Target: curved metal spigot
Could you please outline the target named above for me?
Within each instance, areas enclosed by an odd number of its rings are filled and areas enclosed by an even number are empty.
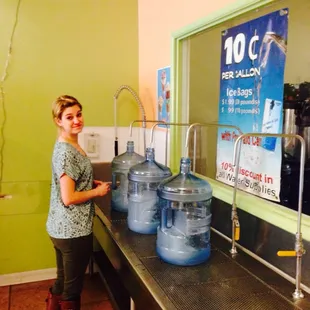
[[[293,298],[297,300],[304,298],[301,288],[301,269],[302,257],[305,252],[302,241],[301,225],[302,209],[302,204],[304,181],[305,153],[305,143],[304,139],[300,136],[295,134],[278,134],[256,133],[246,133],[248,134],[243,134],[237,138],[234,145],[234,149],[233,164],[235,168],[234,174],[235,180],[233,196],[233,208],[236,208],[236,202],[237,184],[241,150],[241,145],[240,141],[245,137],[270,137],[291,138],[295,138],[300,140],[301,144],[300,165],[299,188],[298,209],[297,226],[297,230],[295,242],[295,251],[279,251],[277,256],[296,256],[296,286],[295,290],[293,294]],[[233,237],[233,246],[235,249],[235,242]],[[234,226],[232,230],[234,234]]]
[[[167,167],[167,161],[168,143],[168,125],[177,126],[190,126],[190,124],[188,123],[165,123],[159,122],[155,124],[154,124],[151,129],[150,140],[150,147],[154,146],[153,145],[154,139],[154,131],[155,127],[161,124],[165,126],[166,126],[166,134],[165,149],[166,147],[165,154],[165,164]]]
[[[209,127],[226,128],[230,128],[235,129],[240,133],[238,134],[242,134],[242,132],[239,127],[232,125],[219,124],[214,122],[211,123],[195,123],[191,124],[189,128],[187,130],[186,136],[185,149],[187,149],[187,151],[185,155],[188,156],[189,150],[188,151],[189,137],[190,131],[191,131],[193,127],[195,131],[194,134],[194,146],[193,165],[193,172],[195,173],[196,152],[196,127],[200,126],[201,127]]]
[[[129,133],[129,137],[132,137],[132,128],[134,123],[140,123],[138,122],[145,123],[160,123],[164,124],[165,122],[166,121],[156,120],[135,120],[130,123]],[[146,149],[146,139],[145,137],[144,144],[144,153]]]
[[[136,123],[142,122],[149,123],[157,123],[162,124],[166,123],[165,121],[157,120],[135,120],[130,123],[129,132],[129,136],[132,137],[132,128],[135,122]]]
[[[146,125],[145,123],[146,119],[146,115],[145,110],[141,101],[138,95],[137,94],[130,86],[126,85],[121,85],[117,90],[114,95],[114,118],[115,138],[115,153],[118,153],[118,140],[117,121],[117,99],[121,91],[125,89],[131,93],[138,105],[142,115],[143,122],[142,126],[144,129],[144,150],[146,147]],[[119,154],[115,154],[116,156]]]
[[[232,205],[232,210],[231,217],[233,230],[232,237],[232,243],[233,245],[231,250],[230,251],[232,255],[235,255],[237,252],[235,245],[234,245],[236,240],[239,240],[240,234],[240,226],[236,206]],[[207,127],[228,128],[236,129],[240,135],[242,135],[242,131],[241,130],[238,126],[222,124],[214,123],[194,123],[188,128],[186,136],[186,142],[185,146],[187,149],[187,154],[188,152],[188,146],[189,136],[191,129],[196,127],[197,126]],[[194,157],[196,153],[194,150]],[[195,158],[192,160],[195,161]]]

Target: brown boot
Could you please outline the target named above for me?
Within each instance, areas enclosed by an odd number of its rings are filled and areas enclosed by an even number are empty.
[[[80,301],[62,301],[60,302],[61,308],[61,310],[80,310]]]
[[[52,294],[51,289],[50,289],[47,297],[45,301],[46,301],[47,307],[46,305],[46,310],[61,310],[60,306],[61,296],[62,295],[56,295]]]

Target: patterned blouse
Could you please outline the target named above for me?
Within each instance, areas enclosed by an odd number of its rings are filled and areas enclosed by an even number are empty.
[[[94,212],[94,206],[91,200],[82,203],[65,206],[61,198],[60,185],[60,177],[65,174],[75,181],[75,187],[76,191],[82,191],[91,190],[93,185],[93,171],[90,160],[84,156],[75,148],[69,143],[57,141],[54,147],[52,159],[52,179],[50,205],[48,217],[46,225],[48,234],[53,238],[64,239],[80,237],[89,235],[92,231],[92,227]]]

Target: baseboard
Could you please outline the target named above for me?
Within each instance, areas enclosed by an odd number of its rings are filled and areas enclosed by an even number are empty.
[[[0,286],[4,286],[18,284],[33,282],[52,279],[55,279],[56,275],[56,268],[49,268],[47,269],[37,270],[10,274],[0,275]]]
[[[50,268],[46,269],[38,270],[24,272],[8,274],[4,275],[0,275],[0,287],[5,286],[19,284],[47,280],[56,278],[56,268]],[[93,272],[96,273],[99,271],[98,267],[94,262],[93,267]],[[85,273],[88,274],[89,272],[89,265]]]

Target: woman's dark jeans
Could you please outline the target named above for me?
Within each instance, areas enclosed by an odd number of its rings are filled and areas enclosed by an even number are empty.
[[[56,252],[57,272],[57,278],[52,288],[52,293],[56,295],[62,295],[62,300],[79,300],[82,291],[85,272],[92,252],[92,243],[93,237],[91,233],[90,235],[76,238],[66,239],[59,239],[51,238]]]

